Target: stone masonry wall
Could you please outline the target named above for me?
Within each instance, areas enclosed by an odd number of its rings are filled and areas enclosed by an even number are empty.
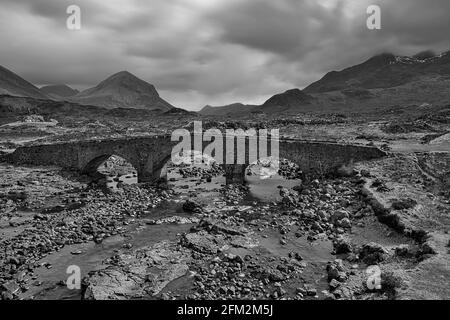
[[[144,182],[155,180],[161,169],[170,159],[173,146],[178,143],[170,141],[170,136],[151,136],[145,137],[88,141],[83,141],[21,147],[7,157],[9,162],[20,164],[45,165],[54,165],[82,171],[96,170],[99,163],[109,155],[116,155],[122,157],[128,161],[137,169],[139,181]],[[385,153],[375,147],[292,140],[279,140],[279,156],[298,164],[305,173],[326,173],[344,164],[383,157]],[[226,164],[227,183],[240,183],[244,180],[245,168],[249,161],[248,152],[248,139],[246,140],[246,164]],[[202,147],[205,148],[210,142],[205,142]],[[223,150],[225,156],[230,150]],[[236,142],[233,150],[236,154]],[[224,149],[227,143],[223,142]]]

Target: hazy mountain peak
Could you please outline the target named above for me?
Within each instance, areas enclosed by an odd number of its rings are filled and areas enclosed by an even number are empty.
[[[32,84],[6,68],[0,66],[0,94],[4,94],[14,96],[30,97],[34,98],[43,99],[47,99],[48,97],[36,87]]]
[[[425,51],[420,52],[412,57],[420,60],[424,60],[438,56],[437,55],[434,51],[430,50],[427,50]]]
[[[136,77],[133,74],[126,70],[122,70],[124,71],[120,71],[113,75],[114,76],[129,76]]]
[[[312,93],[326,92],[343,90],[351,86],[360,87],[366,89],[389,88],[405,84],[425,76],[450,75],[450,61],[446,52],[438,55],[431,51],[426,51],[413,56],[400,56],[389,53],[385,53],[374,56],[366,61],[340,71],[335,71],[327,73],[323,78],[304,89],[305,92]]]
[[[80,93],[73,98],[74,101],[84,104],[88,104],[111,108],[116,108],[120,107],[124,108],[147,109],[158,109],[164,111],[169,110],[174,107],[164,100],[160,98],[159,94],[153,85],[139,78],[127,71],[121,71],[110,76],[94,87],[86,90]]]
[[[110,76],[106,79],[103,81],[115,81],[119,80],[124,81],[143,81],[131,73],[127,71],[120,71]]]
[[[75,89],[73,89],[67,85],[63,84],[55,84],[53,85],[49,85],[41,87],[40,90],[46,94],[52,97],[57,98],[65,98],[73,96],[79,93],[79,91]]]
[[[219,116],[244,113],[249,113],[253,111],[253,109],[257,106],[253,105],[246,105],[242,103],[238,102],[237,103],[233,103],[228,105],[222,106],[215,106],[207,105],[202,108],[199,112],[200,114],[205,115],[214,115]]]
[[[264,103],[262,107],[264,108],[273,107],[283,107],[287,108],[300,105],[309,103],[313,98],[313,97],[307,94],[301,90],[297,88],[291,89],[279,94],[273,96]]]

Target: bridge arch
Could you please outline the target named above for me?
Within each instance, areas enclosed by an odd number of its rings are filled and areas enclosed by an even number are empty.
[[[137,169],[138,177],[138,182],[151,182],[159,178],[166,163],[170,160],[172,151],[177,142],[171,140],[169,135],[155,135],[154,136],[134,137],[118,139],[95,140],[68,142],[20,147],[6,159],[13,163],[21,163],[43,165],[56,165],[66,168],[76,169],[84,171],[90,171],[111,155],[117,155],[127,160]],[[327,172],[346,163],[385,157],[386,153],[375,147],[343,144],[328,142],[308,141],[281,139],[279,143],[279,157],[289,160],[299,165],[302,171],[309,174]],[[247,164],[239,164],[235,161],[228,161],[224,164],[227,183],[239,183],[243,182]],[[223,149],[224,155],[231,154],[237,155],[235,143],[231,150],[227,150],[226,142]],[[203,142],[203,148],[210,142]],[[245,151],[248,160],[248,147]],[[247,159],[244,163],[250,163]]]
[[[116,156],[122,159],[131,165],[136,171],[137,173],[138,169],[135,164],[133,164],[128,158],[128,157],[114,153],[108,153],[106,154],[100,155],[96,157],[95,157],[84,166],[81,170],[82,173],[88,175],[93,176],[97,175],[100,167],[105,162],[112,157]]]

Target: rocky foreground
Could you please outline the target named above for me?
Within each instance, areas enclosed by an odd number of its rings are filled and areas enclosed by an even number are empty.
[[[35,169],[2,166],[3,177],[1,197],[0,288],[2,299],[33,298],[42,284],[38,268],[53,268],[46,260],[56,256],[69,247],[91,243],[97,248],[111,237],[124,236],[126,243],[114,251],[94,270],[85,275],[79,297],[87,299],[391,299],[414,296],[411,291],[416,285],[412,276],[428,262],[448,256],[447,250],[437,246],[429,232],[403,222],[403,216],[420,204],[396,193],[394,204],[385,205],[370,189],[387,192],[391,186],[366,168],[339,176],[304,182],[291,189],[279,187],[280,201],[265,204],[248,198],[248,188],[240,186],[218,187],[207,192],[202,188],[220,174],[219,170],[206,171],[181,168],[180,175],[192,180],[202,178],[195,188],[187,183],[169,187],[153,187],[142,185],[124,186],[117,192],[106,192],[87,184],[74,176],[47,168]],[[133,245],[133,238],[138,238],[141,230],[151,227],[161,230],[183,225],[182,230],[163,239]],[[178,209],[155,213],[166,202],[175,203]],[[62,277],[52,284],[64,288],[66,279]],[[432,270],[444,278],[449,266],[442,270]],[[440,298],[449,298],[448,292],[442,291]],[[74,249],[72,255],[83,254]],[[431,285],[437,279],[428,279]],[[35,297],[46,298],[41,293]]]

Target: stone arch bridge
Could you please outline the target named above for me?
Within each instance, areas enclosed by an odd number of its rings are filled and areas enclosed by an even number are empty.
[[[113,155],[119,156],[130,162],[137,170],[139,182],[152,182],[161,177],[162,169],[171,158],[172,150],[180,141],[171,141],[171,135],[155,135],[140,137],[129,137],[113,139],[92,140],[33,145],[20,147],[6,157],[7,161],[16,164],[45,165],[54,165],[70,169],[75,169],[88,174],[95,171],[101,163]],[[387,155],[376,147],[323,142],[281,139],[277,141],[279,145],[279,157],[287,159],[299,165],[303,172],[312,174],[328,172],[348,163],[380,158]],[[245,178],[245,170],[249,163],[248,149],[249,141],[246,137],[246,155],[244,164],[230,163],[224,164],[227,184],[234,183],[243,183]],[[227,150],[224,141],[223,146],[224,156],[233,150]],[[203,149],[211,142],[202,142]],[[192,150],[194,150],[193,140],[192,138]],[[237,143],[233,147],[235,153]]]

